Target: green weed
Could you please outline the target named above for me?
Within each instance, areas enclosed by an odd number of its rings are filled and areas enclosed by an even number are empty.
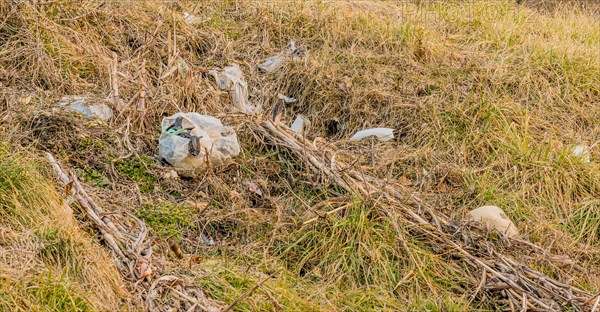
[[[119,173],[133,181],[137,183],[139,187],[141,192],[145,192],[145,193],[153,191],[157,180],[156,176],[155,176],[148,172],[148,170],[153,164],[153,160],[145,156],[138,158],[137,157],[124,160],[120,160],[115,162],[115,167]]]

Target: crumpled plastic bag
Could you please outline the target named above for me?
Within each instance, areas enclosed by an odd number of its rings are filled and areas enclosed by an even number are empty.
[[[112,109],[105,104],[101,103],[93,103],[87,98],[83,96],[69,95],[64,97],[59,101],[58,105],[63,108],[67,108],[71,111],[78,112],[89,118],[97,118],[102,120],[107,121],[112,117],[113,113]]]
[[[573,156],[579,159],[583,162],[588,164],[591,160],[591,155],[589,150],[587,146],[583,145],[579,144],[581,145],[574,146],[571,151],[572,156]]]
[[[298,102],[298,99],[286,96],[286,95],[279,93],[278,92],[277,98],[283,100],[285,104],[293,104]]]
[[[192,25],[197,25],[201,23],[202,21],[199,17],[189,12],[184,12],[183,14],[183,18],[186,23]]]
[[[262,63],[258,65],[259,70],[266,72],[272,72],[276,71],[280,69],[287,63],[288,59],[286,54],[277,54],[279,55],[272,56],[270,57]]]
[[[229,92],[231,96],[234,106],[243,112],[248,113],[256,112],[260,110],[260,108],[252,104],[248,100],[248,86],[244,79],[243,73],[237,64],[233,64],[222,69],[217,69],[209,70],[208,73],[213,76],[219,89]]]
[[[217,166],[223,164],[229,159],[236,156],[240,153],[240,146],[235,132],[232,128],[223,126],[220,120],[214,117],[191,112],[192,113],[179,113],[162,119],[162,130],[159,140],[159,153],[160,157],[173,166],[180,175],[185,176],[192,177],[196,176],[198,169],[203,169],[209,164]]]
[[[290,59],[295,60],[299,60],[300,56],[304,54],[304,50],[297,47],[295,41],[290,40],[288,44],[288,50],[286,51],[270,57],[265,61],[258,65],[259,70],[266,72],[274,72],[280,69],[288,63]]]

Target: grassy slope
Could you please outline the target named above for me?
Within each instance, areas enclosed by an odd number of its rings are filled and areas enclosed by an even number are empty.
[[[34,94],[35,109],[47,107],[47,102],[68,93],[108,94],[107,62],[113,49],[124,60],[146,51],[148,73],[153,84],[147,121],[157,120],[161,114],[184,110],[217,113],[227,112],[228,99],[197,73],[204,67],[221,66],[233,60],[241,64],[252,90],[253,100],[271,108],[277,91],[298,98],[301,103],[286,110],[284,118],[290,120],[299,112],[312,119],[314,135],[324,135],[324,123],[338,116],[346,128],[334,139],[343,139],[362,127],[385,126],[400,129],[400,143],[380,145],[374,167],[366,145],[335,143],[359,157],[376,174],[410,182],[412,188],[447,213],[460,218],[467,210],[485,204],[500,205],[532,241],[558,254],[574,258],[583,269],[568,269],[580,287],[599,289],[597,268],[600,264],[600,154],[595,144],[600,138],[600,33],[597,14],[558,7],[552,12],[540,13],[508,2],[457,4],[436,3],[417,7],[405,3],[400,9],[394,2],[291,2],[266,4],[226,2],[181,3],[172,7],[155,3],[110,3],[89,12],[69,5],[23,6],[20,18],[7,5],[0,8],[10,17],[0,32],[3,44],[0,60],[3,83],[22,95]],[[386,221],[370,212],[375,203],[360,198],[345,215],[301,228],[301,222],[314,216],[302,202],[314,205],[330,194],[318,187],[293,183],[293,192],[280,184],[289,171],[298,170],[283,152],[268,150],[242,134],[246,154],[239,159],[241,172],[201,181],[205,193],[196,191],[195,183],[173,184],[160,178],[161,169],[151,160],[124,162],[113,176],[106,163],[124,153],[124,146],[108,151],[110,145],[120,146],[118,135],[98,129],[67,132],[72,136],[66,146],[47,146],[82,168],[80,173],[108,199],[116,191],[100,182],[111,176],[124,201],[155,227],[159,242],[174,234],[188,254],[203,254],[201,268],[184,269],[172,258],[172,268],[198,280],[212,295],[229,303],[262,278],[267,271],[284,269],[279,278],[264,284],[288,310],[348,309],[352,310],[422,308],[459,310],[466,305],[472,288],[437,256],[414,241],[409,241],[422,267],[415,266],[400,249]],[[254,65],[284,48],[290,38],[308,46],[308,58],[273,74],[259,74]],[[175,75],[158,84],[156,78],[168,69],[168,32],[175,26],[181,57],[197,71],[190,76]],[[248,200],[249,192],[240,182],[247,178],[273,182],[264,188],[272,195],[271,203]],[[181,216],[188,216],[190,207],[172,204],[182,197],[208,202],[210,209],[201,216],[167,218],[172,210],[182,209]],[[138,152],[153,155],[156,127],[140,127],[134,139]],[[260,310],[272,305],[263,292],[257,293],[238,306],[242,310]],[[571,156],[570,148],[577,143],[592,146],[592,163]],[[202,230],[223,242],[218,248],[199,247],[197,236]],[[194,12],[202,22],[197,26],[186,25],[180,16],[183,11]],[[137,91],[137,84],[124,82],[121,91],[126,99]],[[138,184],[144,204],[135,204],[136,195],[123,189]],[[556,270],[531,255],[524,255],[551,275]],[[472,306],[488,310],[498,304],[480,299]],[[124,65],[122,71],[135,72],[140,60],[134,60],[133,65]],[[6,106],[17,111],[16,97],[7,97]],[[32,84],[50,92],[45,94],[28,86]],[[153,189],[148,189],[148,182],[158,181]]]
[[[90,236],[79,229],[71,213],[65,209],[64,203],[50,182],[41,177],[29,153],[19,153],[3,143],[0,147],[0,300],[0,311],[81,311],[116,310],[124,308],[128,295],[122,288],[123,283],[111,259]]]

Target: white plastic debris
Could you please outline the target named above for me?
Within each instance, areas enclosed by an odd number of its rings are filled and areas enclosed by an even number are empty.
[[[581,159],[581,161],[588,163],[591,161],[591,157],[590,153],[588,149],[585,145],[577,145],[572,149],[571,154],[575,157]]]
[[[105,104],[99,103],[88,103],[89,101],[86,97],[82,96],[71,95],[65,96],[60,100],[58,104],[60,107],[67,108],[71,111],[78,112],[89,118],[98,118],[107,121],[111,118],[113,113],[111,108]]]
[[[307,132],[307,131],[310,126],[310,121],[306,117],[302,115],[298,115],[295,120],[292,124],[290,129],[299,134],[301,134]]]
[[[293,104],[299,101],[295,98],[289,97],[280,93],[279,93],[277,97],[282,100],[287,104]]]
[[[468,212],[472,220],[483,223],[490,227],[495,228],[499,232],[503,233],[509,237],[514,237],[519,235],[518,229],[512,221],[508,217],[500,207],[494,206],[483,206]]]
[[[290,40],[288,44],[288,50],[286,51],[270,57],[262,63],[258,65],[259,70],[266,72],[274,72],[280,69],[284,66],[291,60],[297,60],[305,53],[302,49],[297,47],[295,41]]]
[[[248,187],[250,191],[251,191],[255,194],[262,197],[263,195],[263,193],[259,186],[254,182],[252,181],[248,181],[247,184]]]
[[[183,18],[186,23],[192,25],[196,25],[201,23],[202,21],[200,18],[188,12],[184,12],[183,14]]]
[[[162,131],[159,140],[159,156],[175,168],[181,176],[185,176],[192,177],[196,176],[196,170],[204,168],[209,163],[212,165],[219,165],[224,163],[227,159],[237,156],[240,152],[240,147],[236,134],[232,128],[223,126],[220,120],[211,116],[203,115],[194,112],[190,113],[178,113],[172,116],[164,118],[162,122]]]
[[[378,137],[381,141],[386,141],[390,140],[394,138],[393,129],[389,128],[370,128],[372,129],[367,129],[356,132],[350,139],[351,141],[360,140],[367,137],[374,136]]]
[[[285,54],[280,54],[268,58],[267,60],[262,63],[258,65],[258,67],[261,71],[268,72],[273,72],[280,69],[281,68],[287,63],[287,59]]]
[[[215,244],[214,240],[213,239],[206,236],[205,234],[201,233],[201,239],[204,244],[210,246],[214,246]]]
[[[209,70],[209,74],[213,75],[219,89],[227,91],[230,93],[234,106],[242,111],[248,113],[260,111],[260,108],[252,104],[248,100],[248,87],[241,70],[237,64],[229,66],[227,66],[223,69],[217,69]]]

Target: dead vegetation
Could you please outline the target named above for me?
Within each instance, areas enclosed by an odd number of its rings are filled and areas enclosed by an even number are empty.
[[[156,308],[205,293],[208,298],[240,310],[518,310],[591,310],[598,301],[600,254],[599,204],[600,77],[598,13],[595,9],[558,6],[540,12],[509,2],[442,3],[438,2],[269,2],[118,2],[91,1],[86,3],[8,1],[0,4],[0,73],[3,139],[33,152],[50,151],[65,168],[73,168],[84,189],[103,211],[140,219],[150,228],[145,247],[152,246],[153,270],[144,285],[134,271],[124,274],[132,300],[131,308]],[[156,157],[160,118],[182,110],[214,115],[235,127],[244,150],[232,166],[210,169],[197,180],[165,178],[170,169]],[[228,94],[217,89],[206,70],[237,62],[249,82],[251,101],[262,104],[265,114],[249,116],[234,112]],[[466,211],[484,204],[500,205],[524,234],[519,240],[511,240],[462,221]],[[118,112],[108,125],[56,110],[56,101],[68,93],[105,99]],[[299,112],[313,121],[306,138],[295,137],[282,125],[267,121],[280,93],[299,99],[299,103],[283,106],[281,122],[288,125]],[[307,56],[273,73],[258,72],[257,64],[284,50],[291,39],[304,45]],[[81,202],[73,207],[81,226],[103,240],[117,259],[136,238],[110,244],[99,223],[85,219],[86,207]],[[379,126],[396,128],[398,140],[373,144],[344,140],[361,128]],[[122,296],[105,283],[97,298],[66,301],[76,311],[82,304],[92,309],[115,306]],[[591,147],[591,163],[572,156],[571,148],[579,143]],[[25,308],[28,303],[0,297],[0,304]],[[122,256],[127,270],[135,269],[137,257]],[[43,189],[57,198],[48,207],[63,207],[55,191]],[[102,273],[114,280],[118,276],[113,266]],[[146,301],[149,295],[166,300],[156,304]],[[343,125],[327,132],[334,118]],[[260,189],[261,195],[248,186],[250,181]],[[25,237],[10,244],[27,243]],[[196,19],[183,18],[186,11]]]
[[[67,311],[112,310],[138,306],[140,302],[121,288],[124,284],[111,258],[89,234],[82,232],[72,212],[66,205],[50,182],[36,172],[37,166],[27,153],[18,152],[15,147],[1,143],[0,148],[0,209],[0,279],[2,283],[0,287],[0,309],[8,311],[29,311],[37,309],[44,310]]]

